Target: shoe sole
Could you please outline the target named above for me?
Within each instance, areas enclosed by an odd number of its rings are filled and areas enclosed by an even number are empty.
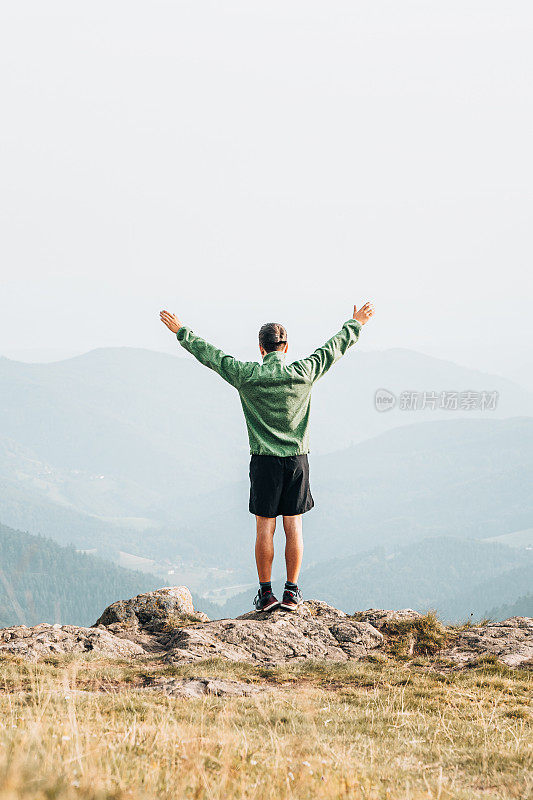
[[[296,611],[300,604],[286,604],[280,603],[280,607],[286,610],[292,611]]]
[[[262,609],[254,609],[255,611],[264,612],[269,612],[280,606],[280,602],[278,601]]]

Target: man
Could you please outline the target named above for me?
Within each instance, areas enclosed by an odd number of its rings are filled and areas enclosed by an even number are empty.
[[[250,486],[249,511],[256,515],[256,535],[255,554],[260,587],[253,604],[258,611],[269,611],[279,607],[294,612],[303,599],[297,584],[303,554],[302,515],[314,506],[309,484],[309,422],[311,391],[314,384],[358,339],[361,328],[374,314],[373,305],[368,302],[358,311],[354,305],[353,317],[346,321],[339,332],[306,358],[286,365],[288,343],[285,328],[278,323],[267,323],[259,330],[259,348],[263,362],[242,362],[226,354],[195,334],[174,315],[166,311],[160,311],[160,319],[176,336],[181,345],[201,363],[215,371],[238,390],[247,426],[251,456],[249,470]],[[281,605],[272,592],[271,573],[274,554],[273,540],[276,524],[276,517],[282,515],[286,539],[285,554],[287,577]]]

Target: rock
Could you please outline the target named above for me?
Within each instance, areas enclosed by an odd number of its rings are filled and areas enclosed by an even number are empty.
[[[344,619],[349,618],[347,614],[329,605],[323,601],[313,600],[308,600],[302,604],[293,612],[286,612],[282,609],[275,610],[274,614],[284,614],[288,613],[294,616],[298,616],[306,618],[319,618],[323,620],[331,620]],[[271,617],[271,613],[260,612],[256,611],[249,611],[236,619],[254,619],[260,621],[264,621]]]
[[[36,661],[52,654],[95,652],[107,657],[118,658],[128,658],[144,654],[143,647],[133,642],[117,637],[107,630],[66,625],[56,625],[44,623],[31,627],[27,627],[23,625],[0,629],[0,654],[10,654],[17,655],[29,661]]]
[[[215,656],[238,662],[277,664],[309,659],[338,662],[362,659],[379,648],[393,657],[423,654],[454,663],[459,668],[475,663],[484,656],[493,656],[511,667],[533,665],[533,618],[514,617],[503,622],[456,631],[453,627],[446,628],[437,620],[424,620],[422,615],[411,609],[392,610],[368,609],[350,616],[321,601],[311,600],[304,602],[295,613],[279,609],[269,613],[252,611],[237,618],[210,621],[205,614],[195,612],[189,590],[185,587],[167,587],[109,605],[92,628],[44,623],[33,627],[17,626],[0,630],[0,653],[13,653],[29,660],[37,660],[45,655],[94,651],[109,657],[135,657],[143,654],[158,653],[171,663],[191,662]],[[184,688],[183,681],[173,680],[162,691],[190,696],[204,687]],[[211,681],[216,679],[195,679],[193,681]],[[215,691],[213,682],[208,692]]]
[[[408,621],[414,620],[419,618],[423,615],[411,609],[407,608],[398,610],[368,609],[362,612],[357,612],[353,615],[355,619],[369,623],[379,630],[386,630],[389,623]]]
[[[213,678],[164,678],[158,679],[152,684],[146,687],[147,690],[159,691],[170,697],[196,698],[207,695],[218,696],[248,696],[266,691],[268,687],[249,684],[227,679]]]
[[[514,617],[501,622],[492,623],[486,626],[477,626],[460,631],[454,640],[453,645],[443,650],[439,654],[441,658],[452,661],[458,666],[462,667],[474,664],[484,656],[491,655],[510,667],[524,666],[529,663],[533,665],[533,618],[523,617]]]
[[[119,636],[136,640],[148,649],[155,649],[157,644],[164,644],[168,633],[182,623],[205,622],[210,619],[201,612],[195,612],[190,591],[185,585],[175,587],[166,587],[153,591],[140,594],[128,600],[115,602],[106,608],[93,627],[103,626]],[[142,634],[150,636],[163,634],[163,640],[159,636],[150,648],[150,639]]]
[[[236,661],[271,664],[309,659],[323,659],[333,661],[344,661],[362,658],[383,644],[383,635],[369,623],[356,621],[340,611],[319,601],[307,601],[295,612],[278,609],[270,613],[251,612],[235,619],[220,620],[176,630],[169,642],[168,660],[175,662],[188,662],[214,656]]]

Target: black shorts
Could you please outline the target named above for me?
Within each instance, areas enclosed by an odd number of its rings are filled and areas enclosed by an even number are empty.
[[[309,484],[309,467],[307,454],[279,457],[281,456],[252,454],[249,467],[250,485],[249,511],[254,514],[266,517],[275,517],[279,515],[293,516],[304,513],[313,507],[314,503]]]

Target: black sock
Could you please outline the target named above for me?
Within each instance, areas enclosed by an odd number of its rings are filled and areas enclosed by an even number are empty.
[[[285,586],[285,590],[289,590],[294,592],[297,591],[298,587],[296,583],[292,583],[288,581],[286,581]]]
[[[260,582],[260,587],[262,596],[272,592],[271,580],[267,582]]]

